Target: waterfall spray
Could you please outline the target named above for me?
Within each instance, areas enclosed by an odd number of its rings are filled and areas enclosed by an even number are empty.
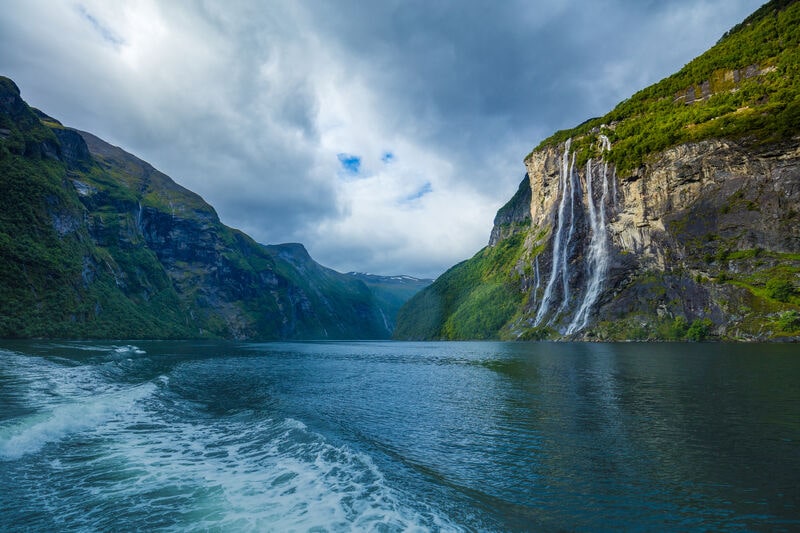
[[[541,302],[534,321],[534,326],[538,326],[548,311],[554,287],[559,275],[560,269],[562,232],[564,225],[566,206],[568,182],[567,176],[570,170],[569,159],[569,152],[571,144],[571,139],[568,139],[565,144],[564,153],[562,157],[562,168],[559,182],[561,197],[558,210],[558,218],[553,247],[553,256],[550,275],[543,294]]]
[[[591,158],[587,163],[586,175],[590,226],[592,234],[587,257],[587,285],[581,305],[566,330],[566,334],[571,334],[586,327],[591,309],[599,297],[608,266],[609,258],[608,241],[606,229],[605,206],[609,190],[608,183],[608,163],[604,161],[602,169],[602,190],[599,205],[595,209],[592,191],[592,184],[594,177]],[[600,135],[601,151],[610,150],[610,141],[606,136]]]
[[[561,276],[563,291],[563,296],[561,304],[548,323],[552,324],[560,314],[566,310],[570,302],[569,267],[569,256],[570,244],[575,233],[575,198],[576,194],[580,194],[580,185],[578,177],[574,169],[576,154],[573,152],[569,172],[570,215],[566,241],[562,249],[561,268]]]
[[[587,195],[585,207],[591,236],[585,248],[586,287],[570,287],[570,252],[576,232],[576,210],[584,206],[579,176],[575,169],[576,154],[570,154],[571,142],[570,138],[565,144],[557,193],[561,195],[558,204],[556,226],[553,238],[552,265],[540,300],[539,298],[540,276],[538,255],[535,264],[532,306],[538,306],[532,326],[539,326],[550,313],[555,292],[560,280],[562,291],[562,299],[558,307],[549,318],[548,325],[553,324],[570,309],[573,289],[580,304],[564,332],[569,335],[587,327],[590,312],[601,294],[610,261],[609,240],[606,224],[606,203],[615,204],[617,195],[616,182],[613,174],[609,185],[609,165],[606,161],[589,159],[586,164],[585,174]],[[610,139],[600,134],[601,154],[611,149]],[[599,199],[595,201],[596,181],[600,181]],[[574,245],[582,245],[579,240]]]
[[[141,202],[138,202],[138,209],[136,219],[136,226],[139,233],[143,235],[142,222],[142,218],[143,208]]]

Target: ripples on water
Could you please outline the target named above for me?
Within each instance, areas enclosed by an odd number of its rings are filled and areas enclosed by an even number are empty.
[[[5,343],[0,349],[0,530],[187,530],[261,531],[552,530],[678,529],[683,530],[793,529],[800,527],[800,354],[795,346],[519,344],[492,343],[335,343],[245,344],[152,342],[133,345],[96,343]]]

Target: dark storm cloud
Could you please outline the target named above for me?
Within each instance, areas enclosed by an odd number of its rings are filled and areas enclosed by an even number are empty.
[[[130,2],[18,0],[6,3],[0,22],[0,73],[14,78],[28,101],[69,125],[88,130],[144,158],[212,203],[225,223],[245,230],[262,242],[303,241],[318,260],[337,269],[433,275],[473,253],[486,241],[494,210],[512,195],[524,171],[521,160],[542,138],[605,112],[635,91],[677,70],[760,4],[760,0],[450,1],[392,0],[177,2]],[[342,180],[343,171],[359,178]]]
[[[487,2],[480,0],[449,2],[423,0],[369,2],[349,1],[315,3],[308,13],[318,31],[347,51],[354,68],[390,99],[400,125],[463,156],[466,147],[478,148],[475,160],[512,137],[546,135],[556,129],[568,127],[605,112],[635,91],[673,72],[714,42],[730,25],[759,5],[759,0],[733,2],[685,0],[661,1],[517,1]]]

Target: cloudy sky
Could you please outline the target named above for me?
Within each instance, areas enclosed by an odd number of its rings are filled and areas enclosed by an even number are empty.
[[[433,277],[485,246],[496,209],[510,198],[524,174],[522,159],[543,137],[608,111],[620,100],[669,74],[712,45],[728,29],[758,7],[763,0],[309,0],[263,1],[5,0],[0,13],[0,73],[16,80],[26,101],[72,127],[89,131],[149,162],[213,204],[225,224],[242,229],[262,243],[303,242],[316,260],[335,269]]]

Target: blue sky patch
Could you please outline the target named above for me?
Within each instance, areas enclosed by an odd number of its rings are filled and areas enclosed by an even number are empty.
[[[385,151],[381,157],[381,161],[387,164],[395,160],[395,156],[393,152],[389,151]]]
[[[358,175],[360,170],[361,162],[361,157],[353,155],[344,153],[338,153],[337,157],[341,165],[343,170],[347,173],[351,175]]]
[[[430,193],[433,192],[432,186],[430,182],[426,182],[421,188],[414,193],[404,198],[403,202],[411,202],[417,200]]]
[[[77,10],[85,20],[89,22],[94,30],[107,42],[115,46],[120,46],[126,43],[108,27],[101,22],[87,10],[85,6],[81,5],[77,5]]]

